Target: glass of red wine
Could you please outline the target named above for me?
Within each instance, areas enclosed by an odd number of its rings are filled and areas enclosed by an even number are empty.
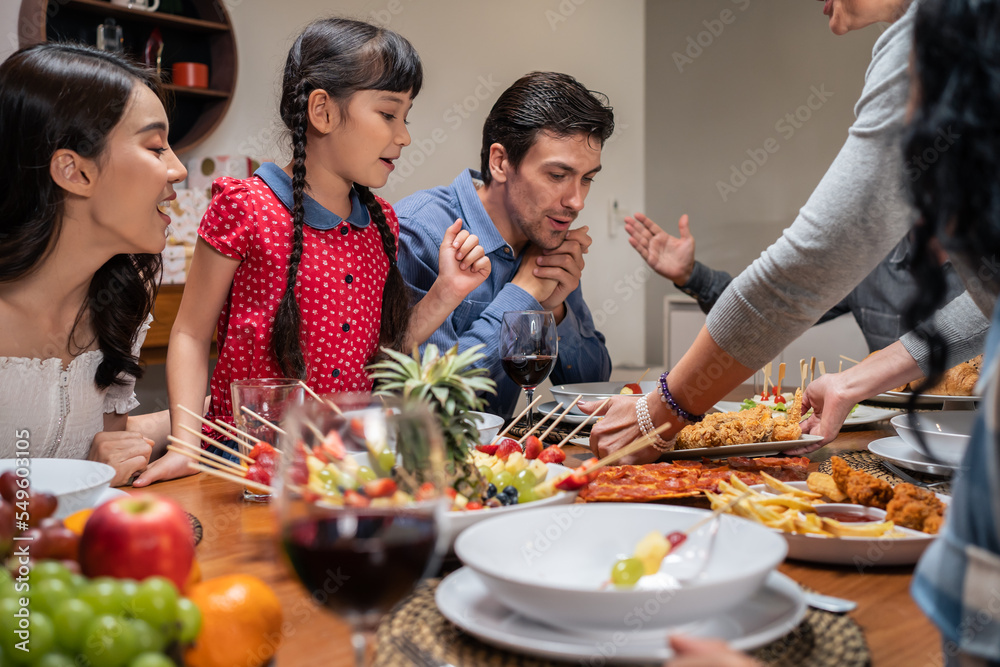
[[[445,447],[440,428],[428,409],[367,395],[347,394],[324,396],[325,403],[313,400],[291,412],[286,419],[281,480],[277,491],[281,546],[295,575],[316,600],[351,624],[357,666],[368,664],[371,652],[371,639],[382,616],[410,592],[421,579],[436,572],[446,545],[440,536],[439,524],[451,504],[446,492]]]
[[[558,338],[554,314],[549,311],[506,311],[503,316],[500,337],[500,351],[501,363],[508,377],[525,390],[528,406],[532,403],[535,388],[546,379],[554,366],[558,353]],[[533,427],[533,414],[528,410],[528,428]]]

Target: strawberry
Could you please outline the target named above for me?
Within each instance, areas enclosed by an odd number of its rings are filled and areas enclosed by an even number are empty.
[[[498,444],[483,444],[481,443],[476,445],[475,449],[479,451],[488,455],[494,455],[496,452],[499,446]]]
[[[328,462],[343,460],[346,455],[346,448],[338,432],[331,430],[326,436],[320,446],[321,451],[327,458]]]
[[[277,453],[274,447],[270,444],[264,441],[261,441],[255,445],[249,454],[250,458],[257,459],[260,455],[267,454],[272,457],[276,457]]]
[[[575,471],[568,474],[557,482],[554,484],[557,489],[568,491],[576,490],[585,486],[588,482],[586,476],[580,475]]]
[[[436,488],[431,482],[424,482],[418,489],[415,495],[415,500],[422,501],[432,499],[436,497]]]
[[[471,501],[466,504],[465,509],[468,511],[480,510],[484,507],[482,503],[477,501]]]
[[[593,457],[585,461],[583,465],[574,470],[574,474],[581,474],[584,469],[592,467],[594,464],[598,463],[599,459],[595,457]],[[592,481],[596,478],[599,473],[599,469],[586,475],[587,481]]]
[[[510,438],[505,438],[500,441],[498,448],[495,454],[498,459],[506,461],[509,456],[516,451],[517,452],[522,452],[522,447],[517,441]]]
[[[536,459],[544,449],[543,445],[539,438],[534,435],[529,435],[525,442],[524,453],[525,458],[529,460]]]
[[[367,507],[370,503],[369,499],[352,489],[345,491],[343,496],[345,505],[349,507]]]
[[[364,494],[370,498],[388,497],[396,493],[397,487],[395,481],[389,478],[380,478],[368,482],[364,484],[363,488]]]
[[[247,470],[246,477],[247,480],[270,486],[273,478],[274,469],[268,469],[261,465],[255,463],[249,466]]]
[[[566,460],[566,454],[561,448],[554,446],[545,449],[538,455],[538,459],[544,463],[548,463],[559,464]]]

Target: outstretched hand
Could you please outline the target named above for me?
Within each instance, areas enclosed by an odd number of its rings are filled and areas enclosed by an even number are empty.
[[[687,283],[693,270],[695,259],[695,241],[690,232],[688,215],[682,215],[678,223],[679,238],[672,236],[659,227],[656,223],[640,212],[633,217],[626,217],[625,221],[630,243],[654,271],[679,286]]]
[[[590,447],[595,456],[603,458],[637,440],[643,435],[639,428],[636,416],[636,400],[645,400],[645,396],[622,395],[613,397],[598,413],[597,409],[601,406],[602,401],[581,402],[578,407],[585,414],[596,414],[604,416],[591,428]],[[659,457],[659,453],[653,447],[646,447],[619,460],[618,464],[638,464],[651,463]]]
[[[447,298],[458,303],[487,279],[491,272],[491,263],[479,241],[477,236],[462,228],[462,219],[457,219],[446,231],[443,241],[439,248],[439,276],[443,281],[442,285],[448,291]]]
[[[169,450],[165,455],[151,463],[133,483],[133,487],[139,488],[147,486],[154,482],[168,480],[191,475],[198,472],[190,467],[191,459]]]
[[[803,412],[811,408],[814,412],[802,424],[803,433],[822,435],[822,440],[818,443],[785,453],[797,454],[808,453],[832,441],[838,435],[843,424],[856,403],[853,397],[848,396],[841,386],[842,373],[828,373],[816,379],[808,385],[803,397]]]

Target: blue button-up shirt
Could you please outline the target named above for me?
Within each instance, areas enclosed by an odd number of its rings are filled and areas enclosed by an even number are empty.
[[[499,351],[499,336],[504,311],[539,310],[543,307],[525,290],[511,283],[520,265],[521,257],[516,255],[496,228],[479,199],[473,179],[481,179],[480,173],[466,169],[450,185],[417,192],[399,201],[395,206],[400,225],[399,269],[418,299],[426,294],[437,277],[439,249],[446,230],[458,218],[463,219],[463,228],[477,236],[492,264],[490,277],[469,294],[463,302],[426,342],[447,350],[457,343],[461,351],[482,342],[487,358],[482,362],[498,385],[498,395],[489,397],[488,411],[509,417],[516,408],[520,387],[507,377],[501,366]],[[559,339],[558,359],[550,375],[553,384],[604,381],[610,378],[611,364],[604,337],[596,328],[579,286],[565,299],[566,315],[557,328]]]

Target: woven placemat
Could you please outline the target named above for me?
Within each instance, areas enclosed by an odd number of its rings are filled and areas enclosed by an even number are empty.
[[[573,431],[577,425],[573,424],[566,424],[565,428],[561,422],[545,437],[544,442],[554,444],[559,442]],[[528,432],[527,418],[523,418],[512,427],[508,433],[509,436],[518,439]],[[590,424],[588,424],[575,435],[574,438],[578,437],[587,438],[590,434]],[[543,425],[535,434],[540,436],[548,428]],[[534,417],[536,424],[543,415],[537,412]]]
[[[904,481],[881,464],[882,459],[869,451],[857,451],[837,454],[854,469],[867,472],[875,477],[895,485]],[[924,482],[931,483],[944,481],[942,477],[920,473],[915,471],[906,471],[913,477]],[[951,495],[950,482],[932,488],[935,492],[947,495]],[[833,466],[828,459],[820,464],[819,472],[830,474]]]
[[[377,634],[377,666],[382,667],[408,667],[417,663],[404,653],[404,645],[414,648],[440,664],[449,664],[455,667],[550,667],[567,663],[535,658],[492,647],[464,633],[441,615],[434,602],[434,592],[440,580],[432,580],[422,585],[383,619]],[[801,624],[786,636],[753,652],[754,657],[766,664],[781,667],[862,667],[870,664],[870,654],[862,629],[848,616],[809,609]],[[580,664],[579,660],[573,660],[571,664]]]

